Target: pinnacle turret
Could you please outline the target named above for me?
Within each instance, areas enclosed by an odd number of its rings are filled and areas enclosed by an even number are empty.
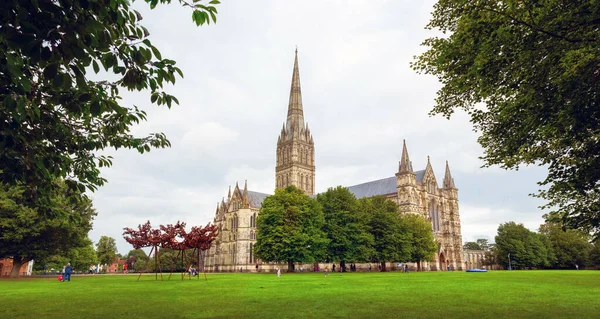
[[[443,187],[447,189],[456,189],[455,184],[450,172],[448,161],[446,161],[446,165],[445,174],[443,182]]]
[[[411,161],[410,161],[405,140],[403,140],[403,147],[401,160],[400,162],[399,169],[398,173],[414,173],[413,170]]]

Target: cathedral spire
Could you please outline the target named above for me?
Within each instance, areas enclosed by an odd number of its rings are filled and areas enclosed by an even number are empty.
[[[399,167],[399,173],[404,173],[408,172],[409,173],[413,173],[412,163],[411,162],[409,158],[409,157],[405,140],[403,140],[403,146],[402,155]]]
[[[288,108],[287,123],[288,132],[295,132],[300,130],[304,124],[302,101],[301,93],[299,72],[298,61],[298,51],[296,48],[295,54],[295,58],[292,78]]]
[[[228,197],[228,202],[231,198],[231,186],[229,186]]]
[[[451,175],[448,163],[448,161],[446,161],[446,165],[445,174],[444,178],[443,183],[444,188],[449,189],[451,189],[456,188],[454,182],[454,181]]]

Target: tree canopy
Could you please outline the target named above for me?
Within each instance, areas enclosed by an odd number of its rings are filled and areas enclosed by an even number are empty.
[[[417,57],[412,66],[417,72],[436,75],[442,83],[432,114],[441,114],[449,118],[457,110],[467,111],[475,128],[482,133],[478,140],[484,149],[485,166],[498,165],[506,169],[518,169],[521,165],[538,164],[548,168],[547,178],[539,183],[546,187],[535,195],[547,200],[545,207],[553,210],[548,219],[560,222],[567,227],[581,228],[600,237],[600,137],[600,55],[597,45],[600,41],[600,2],[584,0],[560,1],[438,0],[427,28],[441,30],[446,35],[427,39],[423,44],[429,50]]]
[[[317,201],[309,197],[301,190],[292,185],[285,188],[276,189],[274,195],[269,196],[263,201],[261,209],[257,217],[257,238],[254,248],[255,256],[266,262],[288,262],[288,271],[294,271],[294,262],[312,262],[316,260],[324,260],[326,251],[327,238],[322,229],[324,224],[324,217],[321,207]]]
[[[114,238],[107,236],[102,236],[96,244],[96,250],[99,262],[102,264],[107,264],[109,265],[116,261],[117,257],[117,251],[116,242]]]
[[[382,196],[367,198],[361,198],[359,201],[359,206],[366,222],[368,231],[373,237],[373,253],[371,260],[381,264],[381,270],[386,272],[386,262],[395,261],[409,261],[411,258],[411,232],[408,224],[400,218],[397,205],[391,201]],[[429,230],[431,233],[431,228],[429,225]]]
[[[522,224],[517,224],[514,222],[508,222],[499,226],[497,235],[495,239],[498,256],[498,262],[505,267],[508,268],[510,257],[511,266],[516,266],[520,268],[540,268],[549,267],[554,264],[556,258],[552,249],[552,245],[546,236],[531,231]]]
[[[88,234],[92,227],[92,222],[96,212],[89,198],[75,201],[69,200],[69,196],[79,196],[79,194],[73,195],[73,191],[67,188],[63,182],[54,182],[58,184],[52,188],[53,192],[45,194],[47,200],[44,205],[34,208],[30,207],[26,204],[30,199],[26,188],[22,186],[11,186],[0,183],[0,258],[13,258],[14,267],[11,276],[17,276],[20,265],[34,259],[41,264],[52,255],[69,256],[72,249],[83,247],[89,245]]]
[[[554,268],[573,269],[575,265],[586,266],[590,264],[590,253],[593,247],[593,246],[589,241],[589,235],[579,230],[568,229],[564,230],[557,224],[548,223],[540,226],[540,233],[547,236],[552,246],[553,251],[556,258],[554,264],[552,265]]]
[[[418,270],[421,270],[421,261],[431,261],[438,248],[433,234],[431,222],[426,220],[423,216],[415,214],[405,214],[400,217],[408,226],[408,230],[410,234],[410,261],[416,262]]]
[[[130,131],[132,126],[146,119],[146,112],[136,106],[124,105],[120,95],[121,90],[147,91],[151,103],[170,107],[179,100],[163,90],[164,84],[174,84],[177,76],[184,76],[174,61],[163,57],[149,39],[149,32],[141,23],[143,16],[131,8],[129,0],[6,0],[0,11],[0,157],[0,182],[12,185],[25,185],[31,203],[23,203],[32,207],[40,206],[38,202],[49,200],[45,195],[55,185],[53,181],[60,177],[73,189],[78,188],[81,195],[86,188],[93,190],[107,181],[100,175],[99,167],[112,165],[111,158],[96,153],[107,147],[135,149],[143,153],[154,147],[166,147],[171,144],[162,133],[151,133],[145,136],[133,136]],[[216,0],[203,4],[200,0],[178,1],[192,10],[192,20],[198,25],[216,21]],[[160,3],[170,3],[172,0],[146,0],[153,9]]]
[[[329,241],[327,247],[327,260],[338,261],[343,265],[346,262],[368,261],[373,254],[373,237],[367,230],[365,225],[360,218],[358,203],[354,195],[346,188],[339,186],[335,188],[330,188],[325,192],[317,195],[317,201],[322,205],[325,221],[323,229]]]

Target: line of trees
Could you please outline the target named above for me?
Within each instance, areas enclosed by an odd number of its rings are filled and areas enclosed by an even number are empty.
[[[577,266],[582,267],[600,267],[600,241],[592,242],[592,236],[584,231],[573,229],[563,229],[559,224],[549,223],[541,225],[537,233],[528,229],[523,225],[511,221],[500,225],[495,240],[495,244],[490,244],[485,256],[484,264],[489,265],[498,264],[508,269],[510,260],[511,269],[573,269]],[[474,247],[472,243],[465,243],[465,247]]]
[[[420,261],[431,260],[437,248],[431,229],[431,224],[422,217],[414,214],[400,215],[395,203],[383,197],[362,198],[358,199],[346,188],[339,186],[312,198],[293,185],[282,189],[277,189],[274,195],[267,197],[263,202],[257,221],[257,241],[254,247],[255,256],[266,262],[284,262],[288,264],[288,271],[293,271],[295,262],[313,262],[318,261],[339,262],[342,269],[348,262],[372,262],[381,264],[382,272],[386,270],[386,262],[417,262],[420,269]]]

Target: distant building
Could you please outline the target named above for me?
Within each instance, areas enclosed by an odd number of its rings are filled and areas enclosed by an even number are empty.
[[[108,273],[123,272],[123,266],[126,262],[126,260],[124,259],[119,258],[111,264],[110,265],[106,265],[105,271]]]
[[[349,191],[358,198],[382,195],[397,203],[400,214],[413,213],[423,215],[432,225],[432,229],[438,248],[432,262],[423,262],[423,269],[434,270],[458,270],[481,267],[482,251],[464,253],[462,247],[461,225],[458,201],[458,190],[451,175],[449,166],[446,161],[445,173],[440,187],[428,157],[425,169],[414,172],[405,141],[398,169],[393,176],[348,187]],[[207,252],[205,262],[207,271],[256,271],[259,264],[258,270],[271,270],[282,265],[268,264],[263,265],[253,254],[253,246],[256,241],[256,219],[262,202],[269,194],[250,191],[246,182],[242,190],[237,183],[233,190],[229,188],[227,199],[223,198],[217,206],[214,221],[219,230],[218,238],[212,248]],[[297,50],[296,52],[286,122],[284,123],[277,141],[275,176],[277,188],[283,188],[289,185],[294,185],[314,197],[315,189],[315,154],[313,137],[307,124],[304,120],[300,83]],[[362,265],[361,269],[368,269],[368,265]]]
[[[13,262],[12,258],[3,258],[5,259],[0,259],[0,276],[9,276],[12,270],[13,266]],[[19,275],[22,276],[31,276],[32,274],[34,261],[32,260],[22,265],[19,271]]]

